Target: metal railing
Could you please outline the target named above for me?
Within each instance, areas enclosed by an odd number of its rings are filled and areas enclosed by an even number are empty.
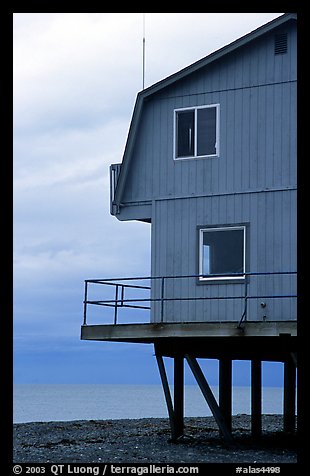
[[[243,311],[238,322],[239,329],[247,318],[248,302],[251,299],[278,299],[297,298],[297,294],[292,293],[256,294],[251,295],[249,292],[249,286],[251,277],[284,276],[296,276],[297,272],[287,271],[283,272],[249,272],[232,274],[210,275],[207,276],[201,275],[155,276],[128,278],[130,277],[120,278],[94,279],[85,280],[84,297],[84,316],[83,325],[87,325],[87,311],[89,305],[108,307],[114,308],[114,313],[113,324],[118,325],[118,312],[120,308],[125,308],[151,310],[152,303],[160,303],[159,310],[160,318],[160,322],[164,322],[164,303],[168,302],[201,301],[243,300]],[[223,277],[239,279],[238,283],[243,291],[239,295],[221,296],[176,296],[169,297],[167,294],[167,284],[170,280],[185,279],[194,279],[198,280],[202,278],[217,279]],[[114,298],[104,299],[89,299],[89,291],[91,285],[98,286],[114,287],[113,294]],[[139,293],[147,291],[149,295],[145,297],[128,297],[128,292],[136,289]],[[158,283],[157,288],[158,297],[151,297],[152,283]],[[137,284],[130,284],[134,282],[142,282],[147,281],[149,285]],[[204,284],[209,285],[210,283],[203,281]],[[212,288],[211,284],[208,288]]]

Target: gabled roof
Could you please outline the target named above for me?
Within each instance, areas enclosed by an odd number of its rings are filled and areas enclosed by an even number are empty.
[[[230,53],[273,30],[286,23],[297,20],[297,13],[286,13],[254,30],[229,44],[221,48],[173,74],[145,89],[139,92],[137,96],[124,153],[121,170],[119,177],[115,194],[114,203],[119,207],[129,168],[139,123],[145,99],[189,75]]]

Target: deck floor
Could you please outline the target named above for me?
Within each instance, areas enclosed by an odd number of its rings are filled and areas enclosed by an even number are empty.
[[[83,325],[81,328],[81,340],[93,340],[131,342],[152,343],[158,339],[175,338],[191,338],[214,337],[243,337],[247,336],[256,337],[275,337],[283,335],[292,336],[297,336],[297,326],[296,321],[258,322],[246,322],[240,330],[236,322],[227,322],[185,323],[157,323],[103,325]]]

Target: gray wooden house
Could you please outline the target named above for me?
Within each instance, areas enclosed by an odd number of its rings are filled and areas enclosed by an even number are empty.
[[[296,14],[285,14],[139,93],[137,97],[122,163],[111,165],[111,213],[119,220],[139,220],[150,223],[152,264],[147,287],[144,280],[87,280],[85,291],[85,310],[82,339],[142,342],[153,343],[164,388],[174,439],[183,434],[183,366],[185,358],[198,381],[224,436],[229,439],[231,408],[231,362],[235,359],[252,360],[252,400],[253,432],[260,433],[261,391],[261,360],[284,361],[284,428],[294,429],[295,407],[296,325],[297,319],[296,294],[296,190],[297,148],[296,143],[297,35]],[[220,362],[220,395],[217,403],[197,362],[196,357],[218,358]],[[142,324],[117,324],[117,313],[121,307],[146,307],[146,300],[150,308],[150,321]],[[113,307],[115,312],[114,324],[88,324],[85,311],[90,304]],[[89,300],[88,289],[91,284],[114,286],[115,294],[112,300]],[[171,397],[162,356],[175,358],[174,404]],[[149,292],[149,297],[125,298],[134,289],[138,292]]]

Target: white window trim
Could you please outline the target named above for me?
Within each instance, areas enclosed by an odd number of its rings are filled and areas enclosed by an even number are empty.
[[[243,250],[243,270],[245,273],[246,267],[246,226],[242,225],[238,226],[227,226],[208,228],[208,227],[200,229],[199,232],[199,282],[216,281],[233,281],[245,279],[245,274],[241,274],[237,276],[219,276],[213,275],[209,277],[203,276],[203,232],[211,232],[231,230],[243,230],[243,241],[244,245]]]
[[[215,104],[206,105],[200,106],[196,106],[183,108],[179,108],[174,110],[174,120],[173,143],[173,157],[175,161],[193,159],[207,158],[214,157],[220,157],[220,103]],[[215,143],[216,152],[215,154],[205,155],[197,155],[197,109],[211,108],[212,107],[216,107],[216,145]],[[177,137],[177,113],[183,111],[187,110],[195,110],[195,127],[194,150],[194,155],[186,157],[176,157],[177,149],[176,141]]]

